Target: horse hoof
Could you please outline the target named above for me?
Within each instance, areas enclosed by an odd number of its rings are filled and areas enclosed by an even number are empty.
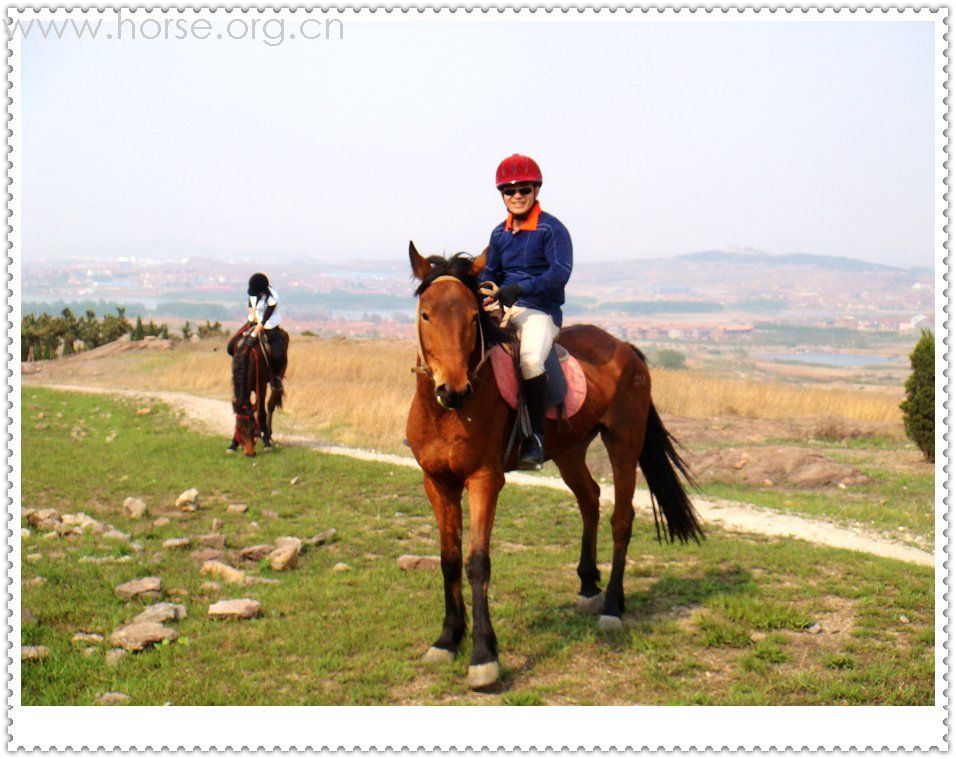
[[[233,454],[235,453],[235,449],[231,448],[227,448],[225,452],[227,454]]]
[[[605,596],[604,592],[599,592],[596,596],[588,597],[581,595],[578,596],[578,610],[580,613],[592,615],[600,612],[604,605]]]
[[[497,661],[493,661],[482,664],[469,666],[467,681],[469,687],[474,690],[478,690],[488,688],[495,685],[498,681],[499,677],[499,666]]]
[[[620,617],[602,614],[599,618],[598,623],[598,628],[601,630],[619,630],[623,628],[623,623]]]
[[[426,663],[449,663],[454,661],[456,656],[455,652],[450,650],[431,646],[422,657],[422,661]]]

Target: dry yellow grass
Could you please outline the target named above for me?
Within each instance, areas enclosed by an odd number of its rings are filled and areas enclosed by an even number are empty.
[[[398,341],[357,341],[295,337],[291,347],[283,430],[294,433],[296,429],[316,431],[336,442],[395,451],[401,447],[408,408],[415,386],[411,370],[415,360],[414,343]],[[899,392],[877,389],[863,391],[769,382],[759,382],[714,378],[691,371],[675,371],[652,367],[653,399],[663,414],[701,420],[728,417],[775,420],[816,420],[900,425]],[[49,368],[63,381],[87,381],[136,389],[177,390],[226,399],[231,396],[229,361],[223,349],[224,340],[211,340],[166,351],[130,351],[87,361],[57,362]]]
[[[862,391],[770,382],[718,379],[690,372],[652,368],[652,394],[656,405],[663,413],[692,418],[709,418],[732,416],[756,419],[833,419],[851,422],[901,422],[900,393],[889,390]]]

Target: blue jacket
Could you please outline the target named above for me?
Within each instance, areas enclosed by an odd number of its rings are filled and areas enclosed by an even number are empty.
[[[495,228],[491,235],[486,264],[480,280],[491,280],[500,286],[517,284],[524,290],[516,305],[547,312],[559,328],[562,324],[561,306],[565,300],[564,290],[571,273],[573,264],[572,245],[569,233],[562,223],[553,216],[541,210],[540,205],[536,204],[525,221],[520,231],[513,232],[511,216]]]

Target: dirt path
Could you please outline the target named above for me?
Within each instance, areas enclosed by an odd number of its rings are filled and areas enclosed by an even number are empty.
[[[728,531],[779,537],[792,537],[820,545],[863,552],[925,566],[934,566],[935,560],[932,553],[866,531],[836,525],[830,522],[782,513],[739,502],[694,498],[694,505],[705,525],[718,525]],[[234,419],[229,402],[176,392],[147,392],[78,385],[33,383],[25,376],[24,385],[89,393],[158,400],[182,411],[190,422],[207,432],[228,437],[234,426]],[[300,435],[282,435],[282,442],[305,446],[323,453],[417,469],[418,465],[413,458],[360,449],[324,444],[312,437]],[[561,479],[514,472],[507,475],[507,482],[519,486],[544,487],[569,492]],[[634,502],[635,508],[650,513],[650,500],[648,490],[637,490]],[[613,486],[605,484],[601,489],[601,503],[613,503]]]

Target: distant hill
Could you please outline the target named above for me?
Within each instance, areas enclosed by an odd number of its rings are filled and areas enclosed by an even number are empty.
[[[772,266],[783,266],[794,265],[848,272],[881,272],[907,271],[900,267],[874,263],[848,257],[798,253],[775,255],[758,251],[752,252],[734,252],[715,250],[708,250],[679,255],[670,260],[678,261],[682,260],[699,262],[744,265],[762,264]]]

